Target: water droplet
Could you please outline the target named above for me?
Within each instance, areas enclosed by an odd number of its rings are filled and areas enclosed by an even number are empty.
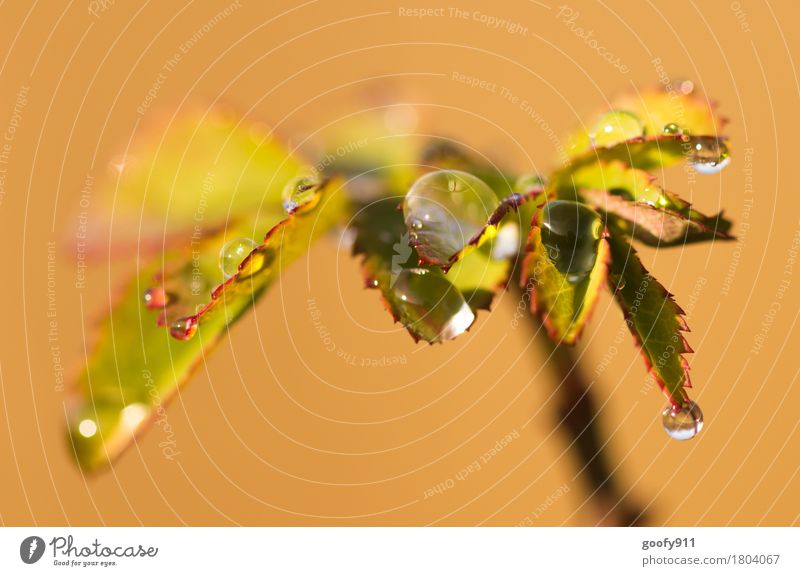
[[[248,238],[238,238],[228,242],[221,248],[219,258],[219,265],[226,279],[236,274],[239,270],[239,266],[243,261],[259,244]]]
[[[494,260],[503,260],[514,257],[518,253],[520,248],[519,243],[519,227],[516,222],[509,222],[501,227],[498,231],[493,243],[491,255]]]
[[[78,428],[80,435],[86,438],[90,438],[94,436],[97,432],[98,428],[96,422],[91,419],[87,418],[80,421]]]
[[[688,160],[699,173],[704,174],[714,174],[719,172],[730,163],[730,158],[729,151],[725,142],[717,138],[706,136],[692,138],[688,144],[689,148],[687,154]]]
[[[439,170],[427,174],[416,180],[406,195],[403,204],[404,219],[407,227],[414,232],[418,251],[423,258],[433,264],[444,265],[448,263],[451,256],[460,251],[475,234],[485,226],[490,215],[497,205],[497,197],[489,186],[474,175],[458,170]]]
[[[379,281],[375,278],[366,278],[365,281],[365,287],[368,288],[372,289],[380,287],[379,286]]]
[[[392,286],[392,291],[397,300],[396,304],[402,310],[402,317],[416,319],[410,322],[410,328],[429,334],[431,340],[450,340],[465,332],[475,320],[475,314],[459,291],[440,273],[435,273],[428,269],[413,268],[400,270]]]
[[[610,283],[614,286],[614,291],[619,291],[625,288],[626,284],[625,278],[619,275],[614,274],[609,276]]]
[[[600,217],[594,210],[580,203],[559,200],[548,202],[542,210],[541,239],[549,257],[559,272],[567,276],[569,281],[576,282],[584,278],[594,267],[597,255],[598,246],[603,230],[603,225]]]
[[[670,134],[674,135],[677,134],[681,134],[682,132],[681,128],[675,123],[669,123],[664,126],[663,131],[666,134]]]
[[[170,326],[170,332],[171,336],[179,340],[187,341],[191,339],[195,334],[197,330],[197,320],[193,317],[185,317],[183,318],[179,318],[172,322]]]
[[[694,83],[690,80],[682,80],[677,82],[678,88],[681,93],[685,95],[688,95],[694,92],[694,87],[695,89]]]
[[[680,407],[668,406],[662,413],[663,425],[665,430],[670,437],[676,440],[687,440],[693,438],[702,430],[703,424],[703,414],[698,404],[690,400]]]
[[[287,213],[291,214],[301,207],[311,202],[317,198],[317,192],[320,182],[315,176],[308,175],[304,175],[295,178],[288,182],[282,193],[282,206]]]
[[[169,303],[169,297],[165,290],[161,287],[151,287],[144,292],[143,299],[147,308],[152,310],[163,308]]]
[[[609,112],[601,116],[590,135],[590,137],[594,146],[607,147],[611,146],[620,142],[643,136],[644,132],[644,127],[640,119],[635,115],[629,112],[619,110]]]
[[[656,207],[664,207],[669,204],[669,200],[663,189],[657,185],[651,185],[646,187],[635,197],[636,201],[641,202]]]

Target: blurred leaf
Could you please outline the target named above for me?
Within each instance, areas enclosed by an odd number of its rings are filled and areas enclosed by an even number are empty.
[[[674,301],[672,295],[645,270],[632,246],[621,237],[615,229],[612,233],[608,239],[611,255],[610,272],[608,282],[624,314],[626,323],[640,348],[647,367],[674,406],[681,406],[689,399],[683,387],[691,387],[688,371],[688,364],[683,355],[692,351],[681,332],[689,330],[683,317],[684,312]]]
[[[580,158],[596,149],[601,154],[606,150],[617,149],[618,159],[625,159],[626,153],[632,158],[637,158],[645,152],[652,155],[661,145],[665,148],[662,152],[667,159],[673,158],[675,150],[670,143],[681,139],[682,135],[719,137],[727,120],[717,115],[713,104],[692,93],[684,94],[678,91],[669,92],[659,89],[651,89],[646,91],[622,93],[611,101],[607,110],[596,115],[594,119],[567,138],[569,156],[574,159]],[[643,145],[642,139],[656,146],[655,150]]]
[[[79,464],[86,469],[94,469],[112,460],[133,441],[134,437],[149,425],[163,420],[164,407],[233,322],[239,318],[277,277],[280,271],[308,249],[313,241],[343,219],[345,203],[338,182],[327,182],[318,192],[317,200],[302,207],[270,229],[261,245],[248,254],[235,274],[209,294],[205,292],[200,296],[192,294],[191,276],[182,262],[196,263],[202,274],[211,275],[224,239],[222,231],[184,249],[173,249],[141,270],[136,279],[130,283],[101,326],[95,348],[78,380],[69,417],[70,438]],[[154,288],[168,287],[166,302],[149,290],[149,308],[163,307],[172,323],[167,327],[157,324],[153,313],[145,309],[141,296],[147,286],[153,288],[153,277],[161,278]],[[191,309],[203,301],[200,311]],[[188,312],[185,318],[172,318]]]
[[[216,110],[197,110],[174,119],[166,118],[144,129],[126,156],[115,161],[114,171],[118,173],[115,193],[108,195],[117,218],[131,221],[131,230],[138,230],[140,219],[156,227],[156,232],[161,235],[166,227],[170,233],[199,224],[213,229],[242,214],[259,215],[265,219],[274,221],[282,216],[280,194],[286,183],[300,171],[302,165],[258,125],[246,123],[233,115]]]

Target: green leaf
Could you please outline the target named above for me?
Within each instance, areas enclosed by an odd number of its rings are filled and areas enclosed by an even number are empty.
[[[589,318],[596,303],[607,272],[608,248],[600,233],[600,219],[592,210],[571,202],[555,201],[544,208],[543,217],[548,218],[549,208],[557,207],[573,210],[581,216],[577,219],[573,216],[562,224],[571,228],[567,231],[563,228],[556,231],[564,234],[554,240],[552,229],[558,227],[547,222],[534,222],[529,239],[529,253],[524,262],[521,283],[524,288],[531,292],[531,311],[540,315],[551,339],[557,343],[574,344],[578,339]],[[584,231],[590,229],[591,238],[584,238]],[[543,232],[549,236],[543,240]]]
[[[249,309],[282,269],[307,250],[313,241],[344,218],[345,202],[338,182],[329,181],[320,187],[316,198],[273,226],[260,244],[247,255],[235,274],[208,294],[192,296],[191,273],[187,275],[186,263],[209,275],[219,256],[219,247],[225,240],[223,231],[182,249],[173,249],[143,268],[125,290],[100,327],[96,346],[77,382],[69,418],[70,440],[79,464],[89,471],[110,462],[151,424],[162,419],[165,406],[231,324]],[[162,322],[156,323],[156,312],[147,310],[141,295],[149,287],[169,289],[157,295],[151,290],[147,307],[161,309]]]
[[[688,371],[688,364],[683,355],[692,351],[681,332],[688,330],[683,316],[684,312],[674,301],[672,295],[654,278],[645,269],[633,248],[615,229],[608,239],[611,256],[610,273],[608,283],[624,314],[626,323],[640,348],[646,365],[674,407],[683,405],[689,399],[683,387],[691,387]]]
[[[648,245],[671,246],[717,238],[726,240],[732,238],[728,233],[732,224],[719,215],[709,217],[693,209],[689,203],[659,187],[652,176],[646,172],[631,168],[623,162],[615,161],[606,163],[597,162],[577,170],[573,173],[573,180],[578,188],[578,195],[590,205],[607,214],[613,214],[627,221],[626,231]]]

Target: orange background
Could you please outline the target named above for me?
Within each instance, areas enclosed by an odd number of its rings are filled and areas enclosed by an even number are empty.
[[[492,314],[481,313],[470,333],[444,346],[416,345],[383,311],[376,293],[363,291],[358,266],[331,241],[323,241],[291,269],[207,361],[167,411],[179,456],[171,461],[162,456],[163,431],[154,428],[109,471],[85,478],[72,463],[63,436],[65,394],[58,382],[60,363],[70,375],[80,366],[93,323],[124,276],[101,259],[90,261],[86,289],[75,289],[75,238],[81,186],[88,175],[95,177],[95,196],[106,194],[108,166],[147,119],[197,103],[224,102],[294,138],[323,134],[349,114],[391,102],[413,103],[419,117],[418,132],[451,135],[519,171],[553,168],[558,157],[542,121],[562,135],[619,91],[658,82],[657,58],[670,78],[692,78],[729,119],[734,161],[719,176],[700,176],[689,188],[676,171],[664,183],[708,213],[724,208],[741,240],[657,251],[642,248],[642,259],[688,311],[694,395],[706,413],[706,429],[694,442],[670,442],[659,426],[664,397],[651,385],[615,305],[604,295],[579,349],[600,401],[600,420],[620,482],[654,525],[797,524],[800,507],[797,361],[800,264],[790,265],[792,241],[800,232],[800,201],[795,180],[800,85],[792,55],[799,53],[790,2],[570,3],[579,16],[569,26],[552,2],[459,3],[471,16],[451,17],[448,5],[381,2],[240,2],[193,46],[165,80],[143,118],[136,112],[167,59],[228,3],[118,2],[90,15],[90,3],[4,3],[0,10],[0,130],[14,127],[0,201],[3,325],[0,353],[0,521],[5,524],[207,525],[212,524],[595,524],[601,520],[555,417],[553,375],[526,328],[511,328],[515,295],[501,295]],[[325,349],[307,309],[312,297],[339,351],[356,359],[353,366]],[[580,26],[629,68],[624,74],[570,28]],[[48,317],[48,243],[57,242],[51,288],[54,316]],[[502,96],[501,86],[531,103],[541,122]],[[442,16],[402,17],[400,8],[445,8]],[[455,81],[454,72],[498,85],[495,91]],[[752,195],[747,190],[744,149],[752,147]],[[392,367],[361,367],[361,358],[403,361]],[[513,440],[485,462],[480,458],[508,433]],[[494,28],[475,11],[519,25]],[[441,482],[450,488],[426,497]],[[461,473],[478,459],[481,469]]]

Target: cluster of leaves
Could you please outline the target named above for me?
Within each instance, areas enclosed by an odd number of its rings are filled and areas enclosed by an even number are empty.
[[[494,296],[511,282],[518,282],[555,343],[567,345],[577,342],[604,285],[613,292],[647,365],[674,407],[686,404],[689,384],[684,314],[666,289],[646,271],[630,243],[631,238],[654,246],[672,246],[728,236],[731,224],[720,215],[704,216],[681,198],[656,186],[654,173],[684,160],[710,173],[727,163],[728,146],[720,136],[722,125],[706,101],[695,96],[652,91],[622,98],[592,126],[571,136],[568,164],[548,176],[509,174],[441,139],[420,150],[370,150],[338,160],[321,175],[308,175],[307,164],[264,135],[232,118],[217,115],[189,116],[170,128],[157,146],[146,140],[136,154],[142,162],[121,174],[115,203],[140,213],[146,225],[169,216],[170,234],[156,233],[164,248],[142,265],[100,327],[95,348],[77,382],[69,424],[70,440],[80,465],[89,470],[109,462],[164,411],[164,406],[211,348],[269,286],[281,270],[330,229],[351,221],[354,236],[353,253],[360,259],[366,287],[378,290],[388,311],[417,340],[440,342],[458,337],[472,325],[479,310],[489,310]],[[226,270],[224,261],[234,239],[237,266]],[[202,234],[197,232],[198,203],[203,202]]]

